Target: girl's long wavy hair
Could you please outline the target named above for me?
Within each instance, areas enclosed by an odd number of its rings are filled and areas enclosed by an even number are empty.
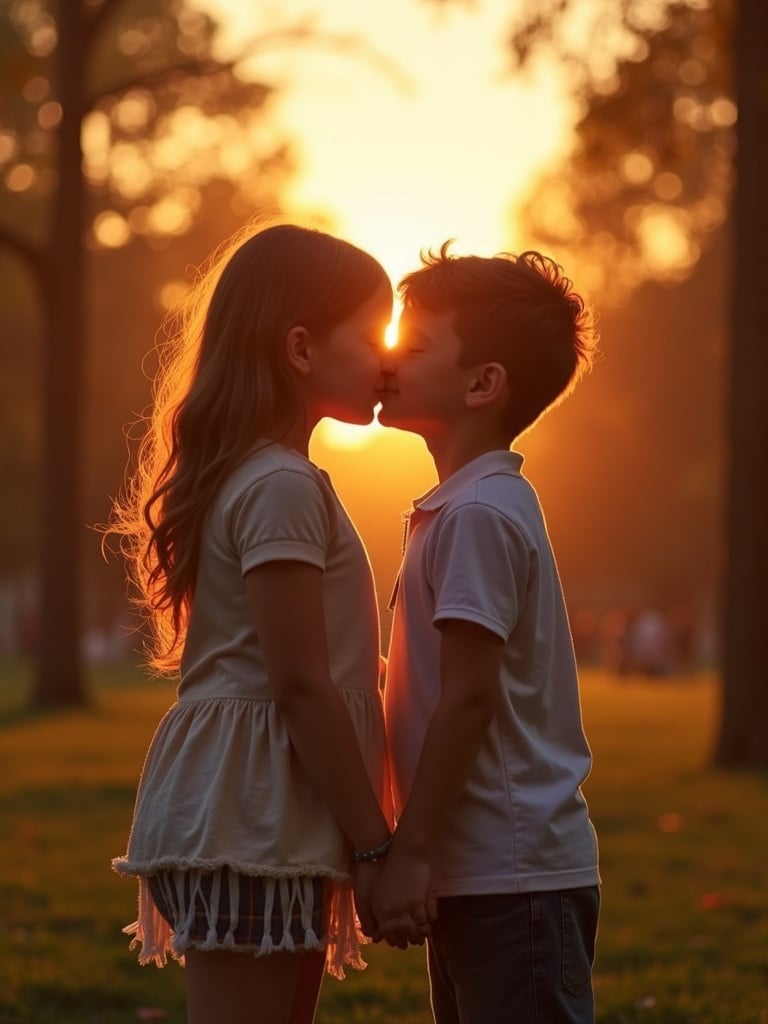
[[[168,675],[178,669],[194,592],[202,533],[213,500],[225,479],[250,452],[258,438],[280,438],[304,412],[286,356],[284,340],[291,327],[302,326],[320,336],[348,318],[384,284],[390,286],[383,268],[368,254],[349,243],[319,231],[288,224],[277,224],[258,230],[247,228],[210,257],[183,306],[169,319],[165,340],[159,345],[159,367],[154,381],[153,404],[138,451],[136,465],[114,507],[106,534],[117,534],[135,592],[134,600],[152,628],[147,660],[155,670]]]

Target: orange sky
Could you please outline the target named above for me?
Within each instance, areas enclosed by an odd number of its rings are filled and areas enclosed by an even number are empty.
[[[299,25],[311,25],[319,35],[352,37],[360,43],[344,55],[322,46],[278,47],[261,51],[244,69],[280,87],[275,126],[287,134],[300,157],[299,172],[286,198],[297,211],[325,214],[336,231],[373,252],[396,280],[417,263],[419,250],[455,237],[457,251],[493,252],[517,248],[512,210],[537,170],[567,146],[572,110],[551,67],[520,79],[507,74],[505,42],[510,6],[506,0],[484,0],[472,6],[456,5],[443,15],[423,0],[322,0],[285,0],[271,6],[238,0],[195,0],[196,5],[211,12],[222,24],[221,55],[241,51],[244,40]],[[324,424],[319,433],[328,444],[356,446],[362,439],[357,431]]]
[[[356,37],[372,56],[343,55],[321,47],[280,47],[260,53],[248,66],[258,76],[281,87],[276,120],[289,134],[303,161],[289,198],[297,207],[321,211],[333,217],[339,230],[373,249],[395,276],[413,266],[420,248],[454,236],[464,248],[493,251],[514,241],[509,210],[536,170],[567,143],[569,113],[552,70],[519,81],[506,74],[505,32],[510,5],[504,0],[486,0],[469,9],[460,5],[442,17],[424,0],[387,0],[362,5],[356,0],[325,0],[321,3],[284,0],[272,9],[238,0],[194,0],[223,20],[222,54],[238,51],[246,38],[309,22],[319,34]]]

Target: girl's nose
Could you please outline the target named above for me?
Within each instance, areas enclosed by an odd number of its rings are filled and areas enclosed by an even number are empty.
[[[392,375],[396,372],[397,366],[396,349],[392,348],[393,349],[386,349],[384,353],[382,354],[381,363],[382,372],[387,376]]]

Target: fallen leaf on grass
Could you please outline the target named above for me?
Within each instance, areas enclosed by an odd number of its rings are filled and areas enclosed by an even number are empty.
[[[724,900],[721,894],[713,891],[702,894],[699,898],[698,903],[699,908],[703,910],[710,910],[717,909],[723,906]]]
[[[31,820],[25,819],[17,823],[16,832],[19,839],[26,842],[35,841],[39,839],[41,835],[41,828],[40,823],[36,820]]]
[[[683,817],[678,813],[673,811],[669,811],[662,814],[659,818],[657,823],[659,830],[665,833],[673,833],[678,831],[682,828],[683,822]]]
[[[167,1016],[166,1011],[159,1008],[145,1007],[141,1007],[136,1009],[136,1017],[139,1021],[146,1022],[159,1021],[164,1020]]]
[[[635,1005],[636,1009],[653,1009],[656,1005],[656,997],[651,995],[647,995],[636,1000]]]

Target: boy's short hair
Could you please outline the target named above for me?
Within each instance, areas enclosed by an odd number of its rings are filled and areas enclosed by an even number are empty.
[[[404,277],[397,288],[405,307],[421,308],[434,313],[453,312],[453,325],[462,345],[461,365],[470,365],[477,362],[499,362],[507,372],[510,397],[501,422],[512,440],[526,430],[545,412],[570,392],[579,378],[591,366],[597,342],[593,314],[555,261],[533,250],[516,255],[502,253],[490,258],[449,255],[450,240],[437,251],[422,253],[422,267]]]

